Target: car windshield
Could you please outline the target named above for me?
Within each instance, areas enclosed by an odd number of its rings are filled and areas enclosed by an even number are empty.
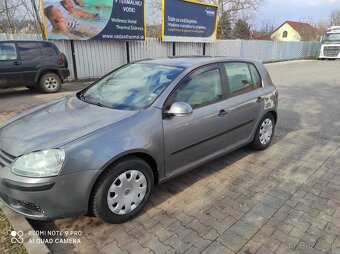
[[[151,105],[154,101],[164,90],[183,70],[183,68],[162,65],[143,63],[133,63],[125,66],[109,74],[96,82],[91,86],[80,94],[80,97],[83,101],[94,104],[115,109],[129,110],[133,110],[145,108]]]
[[[324,41],[340,41],[340,33],[329,33],[331,34],[326,34],[324,38]]]

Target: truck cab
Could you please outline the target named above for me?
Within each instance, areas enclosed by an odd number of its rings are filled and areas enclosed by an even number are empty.
[[[340,26],[333,26],[329,28],[328,28],[324,36],[322,37],[321,42],[321,46],[319,59],[323,60],[324,59],[340,59]]]

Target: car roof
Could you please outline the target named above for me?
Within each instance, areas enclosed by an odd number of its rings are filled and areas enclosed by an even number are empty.
[[[241,58],[237,58],[218,56],[212,57],[214,56],[177,56],[175,57],[167,57],[150,59],[146,59],[138,61],[136,62],[141,63],[146,63],[164,65],[186,68],[187,68],[195,66],[199,66],[209,64],[223,62],[241,61],[248,62],[253,62],[251,63],[257,62],[256,60]]]

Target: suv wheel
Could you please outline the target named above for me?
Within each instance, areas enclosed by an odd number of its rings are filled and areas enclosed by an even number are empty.
[[[41,90],[46,93],[53,93],[58,92],[61,88],[61,80],[59,76],[57,74],[53,73],[46,73],[40,78],[39,85]]]
[[[262,119],[256,131],[254,139],[251,145],[253,149],[258,150],[263,150],[267,148],[270,144],[272,140],[274,134],[275,128],[275,122],[274,118],[272,114],[268,113]]]
[[[152,171],[149,165],[142,159],[135,157],[128,157],[114,164],[103,174],[99,178],[95,187],[92,198],[92,209],[95,216],[108,223],[121,223],[130,219],[142,210],[150,196],[153,186],[154,180]]]

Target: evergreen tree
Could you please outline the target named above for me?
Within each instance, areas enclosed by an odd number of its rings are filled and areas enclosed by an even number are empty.
[[[233,37],[236,39],[249,39],[251,34],[250,29],[250,27],[246,20],[239,19],[235,24],[233,32]]]
[[[226,12],[224,12],[221,17],[218,23],[217,36],[218,39],[231,39],[232,37],[232,33],[231,22],[229,14]]]

